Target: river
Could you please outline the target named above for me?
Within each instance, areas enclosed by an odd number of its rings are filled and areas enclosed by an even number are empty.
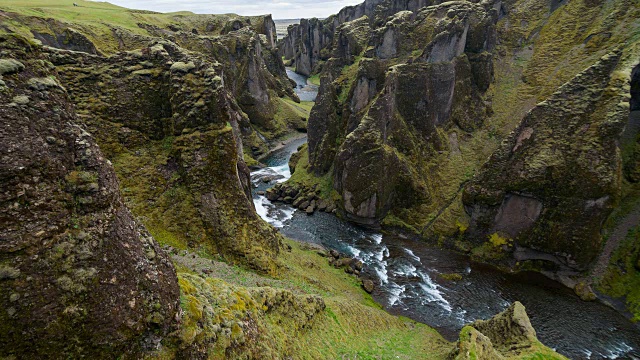
[[[422,242],[391,235],[385,235],[357,227],[330,214],[318,212],[310,216],[285,204],[271,202],[257,193],[291,177],[287,162],[290,156],[306,139],[294,140],[262,161],[267,167],[251,174],[254,187],[254,203],[260,216],[277,228],[287,237],[302,241],[317,243],[361,259],[365,264],[365,276],[376,279],[377,285],[372,297],[391,313],[408,317],[433,327],[450,341],[455,340],[462,326],[476,319],[486,319],[505,309],[509,304],[516,300],[523,303],[540,340],[546,345],[572,359],[640,359],[640,329],[616,311],[598,302],[583,302],[569,289],[537,273],[529,272],[514,274],[503,273],[489,266],[471,261],[469,257]],[[316,99],[310,92],[317,91],[317,87],[308,86],[305,78],[288,70],[289,75],[298,83],[297,92],[301,98]],[[462,281],[447,281],[439,275],[453,273],[462,274]],[[272,182],[266,183],[262,181],[265,175],[276,176]]]

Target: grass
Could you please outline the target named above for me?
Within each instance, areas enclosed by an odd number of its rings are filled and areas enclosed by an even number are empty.
[[[297,103],[287,97],[279,98],[272,91],[271,98],[276,107],[276,112],[269,128],[267,129],[254,125],[263,136],[269,140],[282,140],[297,131],[303,131],[307,126],[307,122],[313,102],[305,102]]]
[[[320,86],[320,74],[317,74],[313,75],[307,79],[309,83],[313,84],[314,85]]]
[[[38,20],[34,21],[26,17],[51,18],[67,24],[86,35],[99,51],[108,54],[114,53],[120,50],[118,41],[111,32],[114,27],[125,29],[133,34],[146,35],[151,35],[137,24],[147,24],[167,29],[171,24],[188,32],[195,28],[200,34],[220,35],[226,23],[230,20],[240,16],[233,14],[222,14],[214,15],[196,14],[186,11],[167,13],[161,13],[150,11],[129,9],[101,1],[71,0],[3,0],[0,4],[0,10],[22,15],[16,18],[12,16],[3,21],[10,29],[29,38],[33,37],[31,30],[50,34],[52,25],[47,25]],[[257,28],[261,27],[264,20],[262,16],[245,17]],[[215,23],[213,30],[208,26]],[[80,6],[73,6],[74,2]]]
[[[329,265],[327,258],[305,244],[285,239],[291,250],[280,255],[286,270],[277,277],[262,276],[239,266],[232,266],[205,258],[193,260],[189,253],[180,257],[193,266],[186,265],[180,260],[177,264],[182,292],[181,305],[185,313],[185,320],[179,334],[181,341],[210,347],[210,358],[232,357],[241,354],[258,354],[262,357],[289,357],[297,359],[445,359],[454,345],[445,340],[432,328],[409,319],[390,315],[374,302],[370,295],[363,291],[357,278]],[[535,340],[529,347],[520,347],[517,351],[504,354],[508,359],[564,359]],[[201,260],[213,269],[210,277],[198,275],[198,267],[192,264]],[[180,345],[172,344],[164,349],[163,358],[172,358]],[[262,331],[258,334],[252,334],[246,323]],[[313,306],[319,295],[325,306]],[[232,330],[219,332],[220,327]]]
[[[297,103],[292,100],[288,98],[279,98],[288,108],[294,110],[295,114],[308,120],[310,113],[311,109],[315,103],[311,101],[305,101]]]
[[[170,24],[170,19],[164,14],[146,14],[138,13],[129,9],[105,2],[98,2],[79,0],[30,0],[26,1],[14,0],[4,0],[0,6],[4,11],[16,12],[27,16],[48,17],[54,18],[61,21],[70,22],[81,25],[90,25],[104,30],[108,30],[107,24],[121,27],[138,34],[145,34],[144,30],[137,26],[137,21],[150,22],[158,24]],[[74,2],[79,4],[79,6],[73,6]]]

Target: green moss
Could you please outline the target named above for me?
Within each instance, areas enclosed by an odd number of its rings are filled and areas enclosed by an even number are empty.
[[[0,280],[13,279],[17,279],[20,275],[20,270],[11,266],[2,264],[1,266],[0,264]]]
[[[172,246],[179,249],[205,247],[214,253],[216,252],[212,246],[203,242],[206,237],[193,195],[181,182],[181,175],[177,172],[169,173],[165,172],[169,155],[173,148],[172,139],[168,138],[160,141],[151,141],[142,147],[132,151],[122,151],[115,156],[112,161],[119,179],[120,187],[126,203],[135,215],[139,217],[159,243]]]
[[[320,84],[320,76],[319,74],[315,74],[308,78],[307,81],[312,84],[315,85],[319,86]]]
[[[463,278],[461,274],[455,273],[451,273],[447,274],[439,274],[439,278],[440,277],[443,279],[450,281],[459,281]]]
[[[174,62],[176,63],[172,64],[170,70],[173,72],[178,72],[187,73],[196,67],[194,63],[192,62],[185,63],[183,62]]]
[[[326,258],[318,255],[315,250],[305,250],[302,244],[287,240],[292,252],[283,254],[280,259],[287,264],[287,271],[278,279],[270,279],[241,268],[233,267],[234,277],[225,276],[217,266],[216,275],[223,275],[225,280],[200,276],[181,267],[179,273],[179,282],[181,290],[182,324],[178,332],[165,341],[164,358],[173,358],[177,352],[194,351],[201,348],[212,357],[241,357],[245,354],[260,354],[260,357],[279,358],[286,356],[303,359],[320,359],[346,356],[394,358],[441,358],[451,345],[432,329],[410,320],[389,315],[364,292],[354,276],[329,266]],[[244,277],[254,279],[245,282]]]
[[[626,238],[612,256],[607,272],[597,285],[598,290],[610,296],[620,298],[625,298],[627,308],[632,315],[634,321],[640,321],[640,227],[635,227],[628,233]]]
[[[14,59],[0,59],[0,75],[10,74],[18,72],[24,69],[24,65],[20,62]]]
[[[353,63],[344,67],[343,68],[339,77],[335,81],[340,87],[340,92],[338,95],[338,100],[340,104],[344,104],[346,102],[354,82],[357,81],[356,76],[358,71],[360,60],[362,59],[362,55],[360,55],[355,57]]]
[[[501,246],[499,247],[494,246],[491,242],[486,242],[472,249],[471,252],[472,257],[480,261],[495,260],[501,259],[505,257],[506,253],[503,251]]]
[[[510,239],[503,237],[499,234],[498,233],[494,233],[489,236],[489,241],[493,247],[500,247],[504,245],[508,245],[511,241]]]
[[[331,171],[321,177],[316,176],[310,168],[309,163],[309,158],[308,149],[305,147],[296,165],[295,170],[288,182],[296,184],[300,184],[308,188],[311,188],[317,185],[317,193],[320,198],[338,200],[339,196],[333,187],[333,180]]]
[[[392,213],[388,213],[382,221],[381,225],[385,227],[395,227],[405,229],[415,233],[419,233],[419,230],[404,221]]]

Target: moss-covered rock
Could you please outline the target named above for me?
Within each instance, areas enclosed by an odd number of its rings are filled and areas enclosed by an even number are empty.
[[[600,226],[611,211],[617,199],[620,186],[619,169],[620,161],[615,144],[628,116],[627,109],[619,104],[627,98],[622,94],[607,90],[621,54],[617,52],[607,55],[563,86],[552,96],[535,107],[492,156],[481,171],[465,189],[462,200],[469,210],[472,221],[467,234],[474,237],[500,232],[515,240],[516,246],[527,247],[555,254],[565,265],[584,268],[594,259],[601,246]]]
[[[326,306],[322,297],[297,295],[288,290],[265,287],[255,287],[249,288],[232,285],[222,280],[181,273],[179,280],[181,291],[182,324],[178,333],[166,343],[164,356],[196,358],[206,357],[221,358],[235,357],[252,358],[265,357],[276,358],[281,357],[290,351],[289,343],[301,331],[310,326],[316,316],[322,313]]]
[[[417,9],[408,9],[392,1],[374,7],[370,0],[311,27],[319,32],[332,28],[331,41],[322,44],[333,56],[325,60],[313,59],[297,32],[313,23],[292,27],[282,46],[285,58],[315,60],[312,71],[322,79],[318,100],[309,118],[308,170],[304,182],[320,184],[328,176],[339,197],[339,210],[349,220],[372,226],[399,227],[507,267],[529,266],[534,261],[538,270],[585,272],[602,249],[603,223],[622,198],[635,196],[638,145],[638,44],[637,7],[622,0],[595,8],[584,2],[563,3],[551,9],[546,1],[479,2],[416,3]],[[495,234],[507,242],[497,247],[489,239]],[[539,118],[535,127],[520,125],[532,118]]]
[[[122,201],[115,172],[111,164],[103,155],[92,136],[80,127],[71,99],[60,85],[50,64],[39,48],[19,37],[0,35],[0,51],[11,56],[24,65],[21,72],[3,75],[10,91],[0,95],[0,118],[3,122],[0,181],[2,185],[0,208],[5,220],[0,235],[3,240],[0,246],[0,303],[4,311],[0,312],[0,356],[20,358],[51,358],[88,356],[94,358],[114,358],[123,353],[133,357],[154,346],[167,334],[178,310],[178,290],[175,271],[165,254],[143,226],[137,222]],[[18,105],[9,103],[17,96],[27,96],[31,101]]]
[[[536,333],[531,324],[524,307],[521,303],[515,302],[511,306],[501,313],[488,320],[480,320],[466,326],[461,330],[459,339],[449,356],[449,359],[474,359],[483,360],[513,358],[528,358],[563,359],[565,358],[543,345],[537,340]]]
[[[432,202],[431,179],[419,176],[428,172],[432,158],[449,146],[442,132],[454,127],[472,131],[482,125],[489,111],[482,97],[492,73],[491,53],[495,46],[495,24],[497,17],[491,6],[460,2],[424,8],[416,13],[409,11],[399,12],[382,25],[372,28],[366,17],[342,24],[337,30],[334,45],[334,58],[324,64],[322,81],[317,101],[309,120],[309,161],[314,174],[323,175],[333,169],[334,187],[342,198],[341,206],[347,219],[376,228],[393,208],[409,209]],[[483,65],[479,65],[478,53],[486,53]],[[416,48],[424,50],[416,55]]]
[[[124,190],[134,190],[130,198],[134,212],[145,219],[152,231],[172,243],[180,242],[193,248],[203,247],[212,252],[227,256],[230,261],[242,261],[264,272],[276,272],[275,257],[279,250],[281,237],[255,214],[250,193],[249,171],[244,161],[241,125],[249,120],[234,99],[232,89],[227,88],[223,79],[224,67],[201,56],[191,55],[170,42],[150,43],[139,52],[120,53],[106,58],[52,50],[50,56],[58,69],[85,123],[114,162],[122,180]],[[148,72],[140,75],[142,67]]]

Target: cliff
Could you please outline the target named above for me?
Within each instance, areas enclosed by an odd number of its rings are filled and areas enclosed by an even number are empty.
[[[428,5],[440,3],[426,0],[365,0],[362,4],[342,8],[339,13],[322,20],[316,18],[300,20],[299,24],[291,25],[287,30],[287,35],[278,44],[280,53],[285,59],[290,60],[296,72],[308,76],[314,73],[319,73],[323,64],[330,58],[334,47],[334,37],[339,27],[343,24],[366,16],[369,22],[377,27],[386,22],[388,17],[401,11],[408,11],[415,12]]]
[[[107,4],[85,4],[74,9],[78,14],[68,19],[54,8],[45,8],[36,15],[29,11],[28,3],[23,6],[9,4],[1,8],[6,31],[20,34],[29,38],[33,37],[44,45],[60,49],[78,51],[96,55],[111,55],[117,52],[138,50],[154,41],[163,40],[172,42],[187,50],[197,52],[211,62],[219,62],[224,69],[223,75],[229,90],[246,116],[240,127],[242,134],[244,148],[250,162],[266,152],[281,139],[302,131],[306,131],[306,118],[296,114],[294,103],[299,102],[275,47],[275,25],[270,15],[249,17],[234,15],[198,15],[190,13],[174,13],[164,14],[131,10]],[[103,17],[110,18],[109,22],[99,21]]]
[[[287,187],[320,188],[323,199],[337,204],[339,216],[365,226],[407,231],[472,254],[475,258],[513,269],[534,269],[560,278],[567,284],[599,282],[610,258],[632,226],[637,202],[637,117],[635,112],[639,50],[638,5],[630,1],[549,3],[545,1],[457,1],[411,8],[412,1],[390,6],[373,6],[369,1],[320,22],[310,21],[292,28],[280,46],[286,58],[312,66],[304,68],[321,78],[320,93],[310,116],[308,153],[296,164],[296,173]],[[313,34],[321,27],[334,30],[321,41],[309,40],[298,34]],[[315,61],[306,49],[319,48]],[[375,13],[383,8],[392,12]],[[614,271],[624,271],[612,264]]]
[[[0,315],[0,356],[16,354],[21,358],[51,358],[87,356],[94,358],[112,358],[124,353],[133,356],[156,346],[167,334],[179,309],[179,292],[175,270],[165,253],[124,205],[113,166],[103,155],[92,136],[80,126],[71,100],[56,76],[54,67],[36,45],[16,37],[4,35],[0,38],[2,86],[0,90],[0,115],[2,126],[0,146],[2,195],[0,206],[3,224],[0,230],[0,283],[2,311]]]

